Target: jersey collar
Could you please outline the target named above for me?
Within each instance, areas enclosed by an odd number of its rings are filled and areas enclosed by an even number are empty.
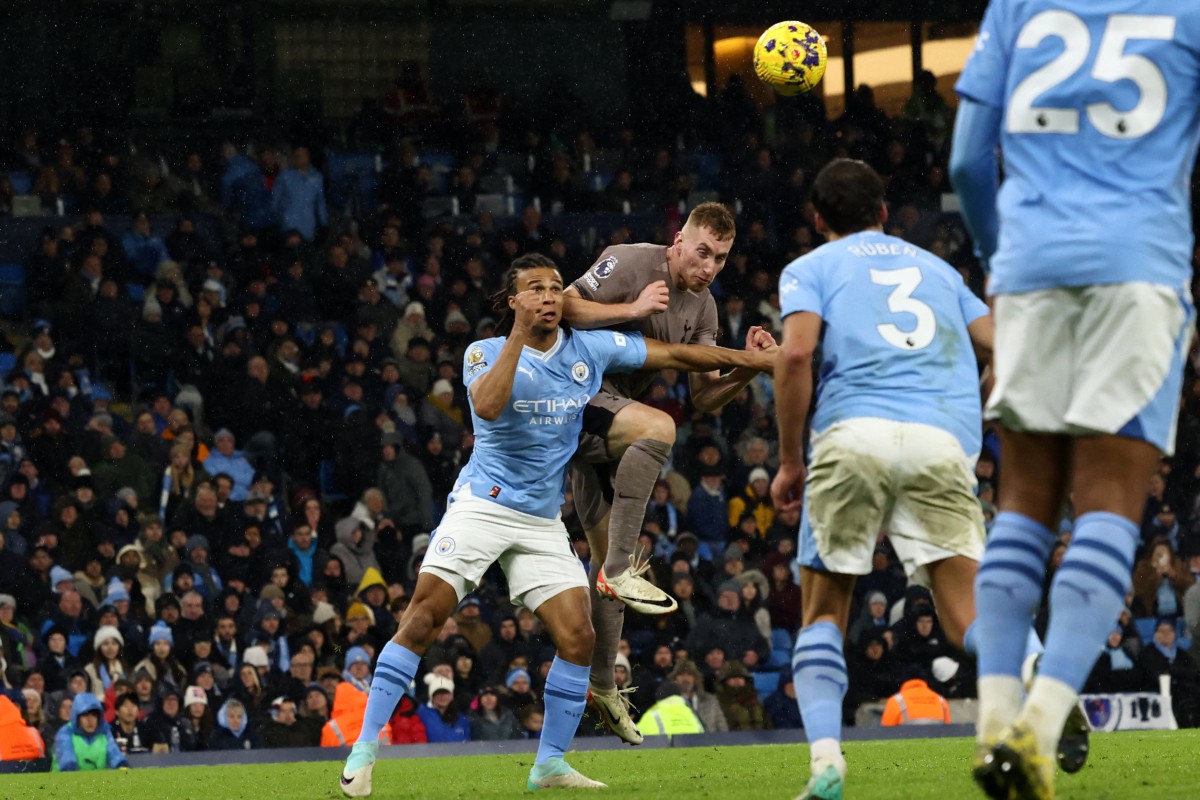
[[[556,338],[554,344],[547,350],[543,352],[527,345],[523,347],[524,352],[534,358],[547,362],[561,349],[565,337],[561,328],[556,329]]]

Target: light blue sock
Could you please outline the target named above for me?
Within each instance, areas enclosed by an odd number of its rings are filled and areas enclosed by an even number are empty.
[[[1086,680],[1124,606],[1124,597],[1129,586],[1134,554],[1139,537],[1138,525],[1113,513],[1093,512],[1078,517],[1072,540],[1052,583],[1049,601],[1051,610],[1045,651],[1038,674],[1056,679],[1079,691]]]
[[[591,667],[570,663],[556,656],[547,675],[544,694],[545,715],[535,764],[541,764],[553,758],[561,758],[571,745],[584,710]]]
[[[819,622],[800,630],[794,647],[792,666],[797,689],[796,694],[806,733],[809,742],[830,738],[840,741],[843,702],[848,686],[847,670],[843,652],[843,634],[835,624],[828,622]]]
[[[1055,541],[1054,534],[1047,528],[1029,517],[1013,512],[1002,512],[996,517],[975,582],[975,600],[978,611],[971,640],[978,653],[978,673],[980,677],[995,675],[1018,677],[1028,646],[1032,620],[1040,603],[1047,559]]]
[[[357,742],[373,742],[377,740],[381,730],[387,724],[402,696],[407,692],[418,669],[421,657],[414,652],[394,642],[389,642],[381,651],[372,680],[362,728]]]
[[[978,632],[976,621],[972,621],[964,635],[963,650],[971,657],[978,658]],[[1030,627],[1026,642],[1025,659],[1032,655],[1038,655],[1043,653],[1045,648],[1035,629]]]

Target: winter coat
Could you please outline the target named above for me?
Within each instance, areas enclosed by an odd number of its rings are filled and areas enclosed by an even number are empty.
[[[485,714],[481,709],[470,713],[470,741],[497,741],[523,738],[523,731],[516,717],[510,710],[498,707],[495,718]]]
[[[248,713],[243,716],[240,727],[236,729],[231,728],[227,714],[227,706],[223,705],[217,715],[217,724],[209,738],[208,745],[208,750],[247,750],[261,747],[256,731],[251,726]]]
[[[375,532],[367,526],[363,526],[363,537],[357,545],[352,542],[353,531],[360,525],[360,521],[351,517],[339,521],[335,527],[337,542],[330,550],[330,554],[339,558],[342,562],[347,583],[358,584],[362,579],[367,569],[373,567],[377,570],[381,569],[374,552],[374,547],[376,536]]]
[[[402,530],[410,533],[429,530],[432,524],[432,486],[423,466],[418,459],[402,451],[402,445],[395,444],[399,451],[393,462],[381,461],[376,482],[384,496],[387,516]]]
[[[90,692],[81,692],[74,697],[70,722],[60,728],[55,738],[52,770],[65,772],[98,770],[128,767],[129,763],[115,741],[108,724],[101,719],[94,733],[87,735],[78,725],[78,716],[88,712],[102,712],[103,708],[98,698]]]
[[[698,679],[695,691],[691,698],[684,698],[702,723],[706,732],[722,732],[730,730],[728,721],[716,696],[706,691]]]
[[[645,736],[705,733],[705,728],[701,721],[685,699],[677,694],[659,701],[645,711],[638,721],[639,729]]]
[[[31,760],[45,757],[45,746],[41,735],[36,728],[27,726],[17,706],[6,696],[0,694],[0,761]]]
[[[454,711],[452,706],[450,712],[452,719],[448,722],[444,720],[437,710],[427,705],[423,705],[418,708],[417,713],[425,727],[429,743],[471,742],[471,725],[465,714]]]
[[[426,743],[428,739],[424,725],[417,713],[417,707],[409,696],[403,695],[389,722],[392,744],[419,744]]]

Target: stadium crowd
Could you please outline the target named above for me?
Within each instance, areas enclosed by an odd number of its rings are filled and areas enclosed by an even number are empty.
[[[81,213],[79,224],[47,226],[25,263],[27,295],[21,321],[0,344],[16,361],[0,382],[0,738],[11,743],[25,723],[37,729],[60,769],[120,764],[128,753],[347,744],[357,737],[374,657],[395,630],[448,492],[474,444],[460,367],[465,346],[496,329],[490,296],[511,258],[532,250],[552,256],[572,279],[606,246],[632,240],[631,226],[618,221],[589,249],[562,234],[558,213],[649,214],[656,242],[668,242],[697,191],[697,151],[720,156],[713,192],[738,210],[739,233],[728,265],[716,283],[723,346],[738,347],[751,324],[779,331],[778,271],[820,243],[806,198],[810,178],[831,156],[863,157],[885,177],[891,210],[888,229],[952,261],[974,287],[982,282],[961,227],[941,211],[951,110],[925,75],[901,115],[889,118],[862,87],[833,121],[814,97],[783,101],[764,117],[735,79],[711,103],[683,89],[652,122],[589,127],[569,113],[555,127],[525,127],[507,117],[501,97],[465,97],[466,125],[449,144],[421,127],[429,118],[402,114],[355,120],[348,141],[395,153],[378,175],[377,203],[350,217],[327,205],[326,153],[289,141],[181,152],[175,170],[104,144],[86,127],[61,140],[27,129],[7,155],[46,209]],[[799,513],[775,514],[769,495],[776,446],[771,382],[760,378],[715,417],[691,409],[686,378],[667,371],[644,398],[679,423],[678,443],[647,508],[642,538],[657,582],[679,599],[679,611],[657,618],[628,613],[617,677],[653,731],[689,712],[706,731],[800,727],[789,657],[801,607],[792,562]],[[1169,674],[1179,723],[1200,725],[1200,676],[1190,642],[1200,618],[1200,533],[1195,532],[1200,475],[1200,392],[1190,361],[1176,454],[1149,488],[1141,554],[1128,604],[1089,683],[1092,691],[1153,690]],[[511,607],[498,569],[444,627],[417,683],[384,732],[391,743],[533,738],[540,730],[539,692],[554,652],[531,612]],[[859,581],[848,640],[847,724],[862,703],[884,701],[918,677],[947,698],[974,695],[973,667],[944,641],[928,590],[908,585],[883,535],[870,574]],[[991,438],[978,466],[980,500],[988,516],[1001,471]],[[476,206],[483,182],[521,200],[511,218]],[[568,494],[564,514],[581,560],[589,555]],[[12,178],[0,178],[0,215],[14,205]],[[426,154],[454,151],[453,167],[437,172]],[[175,220],[163,239],[151,227],[164,214]],[[1068,507],[1054,563],[1071,537]],[[107,224],[128,215],[129,232],[118,237]],[[458,216],[428,214],[451,199]]]

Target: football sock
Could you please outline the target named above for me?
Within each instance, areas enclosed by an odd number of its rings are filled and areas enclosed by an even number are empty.
[[[966,654],[974,658],[978,658],[978,629],[976,625],[976,621],[972,621],[964,635],[963,649]],[[1032,655],[1039,655],[1044,652],[1045,648],[1035,629],[1030,627],[1026,641],[1025,654],[1026,659]]]
[[[604,567],[606,577],[612,578],[624,573],[628,568],[641,531],[647,505],[657,478],[670,457],[671,445],[654,439],[643,439],[633,441],[621,458],[613,479],[613,495],[608,532],[608,549]]]
[[[541,764],[552,758],[561,758],[569,748],[577,730],[584,709],[588,688],[590,667],[567,662],[556,655],[547,676],[544,691],[544,722],[535,763]]]
[[[610,690],[615,688],[614,667],[618,648],[623,629],[624,603],[599,595],[595,590],[595,580],[600,568],[593,564],[589,576],[592,588],[591,593],[592,621],[595,634],[595,641],[591,665],[591,685],[598,689]]]
[[[1049,598],[1050,612],[1045,653],[1042,658],[1038,675],[1021,718],[1030,721],[1040,740],[1043,734],[1057,736],[1123,607],[1139,535],[1138,525],[1116,514],[1092,511],[1077,518],[1073,539],[1052,582]]]
[[[1094,512],[1081,515],[1076,522],[1074,536],[1052,584],[1049,598],[1050,610],[1046,651],[1038,674],[1057,679],[1078,691],[1083,685],[1121,612],[1130,578],[1139,531],[1135,523],[1117,515],[1104,512]]]
[[[388,642],[381,651],[372,680],[362,726],[358,742],[375,742],[383,728],[387,724],[402,696],[407,692],[418,669],[421,658],[418,654],[394,642]]]
[[[833,762],[844,770],[844,763],[839,748],[843,702],[848,684],[846,665],[843,652],[843,636],[838,626],[830,622],[819,622],[799,630],[793,653],[792,667],[797,690],[797,699],[811,751],[813,765],[823,760]]]
[[[1003,512],[996,517],[975,582],[975,598],[978,611],[971,638],[978,652],[978,671],[980,676],[1003,675],[1019,678],[1027,646],[1031,623],[1040,602],[1047,560],[1056,538],[1049,529],[1028,517],[1012,512]]]

